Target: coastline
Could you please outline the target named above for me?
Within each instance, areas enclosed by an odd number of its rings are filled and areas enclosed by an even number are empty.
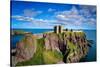
[[[58,36],[60,35],[61,36],[61,34],[56,34],[53,31],[50,31],[50,32],[38,33],[38,34],[33,34],[32,33],[30,34],[30,33],[26,33],[26,34],[24,34],[25,36],[30,36],[31,35],[31,37],[35,37],[38,40],[39,39],[41,40],[43,38],[46,36],[47,38],[45,40],[49,37],[50,39],[51,37],[53,38],[54,37],[57,35]],[[81,33],[79,35],[81,34],[82,35],[84,34],[83,31],[75,31],[73,30],[73,31],[67,31],[67,32],[66,31],[62,31],[65,33],[69,36],[70,33],[72,33],[72,36],[74,33]],[[52,46],[52,49],[54,49],[54,50],[57,49],[58,52],[59,52],[59,49],[57,48]],[[79,56],[76,56],[78,62],[79,61],[78,57],[81,58],[82,55]],[[87,54],[87,49],[84,55],[85,58],[85,55]],[[48,49],[48,47],[45,46],[45,48],[47,48]],[[67,63],[71,63],[69,61]],[[74,55],[69,56],[70,57]],[[73,61],[75,58],[73,58]],[[51,41],[53,41],[52,39]],[[71,49],[73,49],[72,47]],[[14,50],[12,52],[14,52]],[[53,43],[53,42],[50,42]],[[57,45],[55,44],[55,45]],[[51,35],[52,35],[52,36]],[[49,36],[50,36],[50,37]],[[55,40],[54,40],[55,41]],[[46,42],[46,41],[45,41]],[[45,43],[44,43],[45,44]],[[48,44],[49,45],[49,44]],[[59,63],[59,62],[58,63]]]

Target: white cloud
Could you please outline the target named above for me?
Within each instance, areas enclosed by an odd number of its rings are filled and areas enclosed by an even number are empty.
[[[11,17],[13,18],[20,21],[25,21],[29,22],[33,21],[34,18],[28,17],[17,15]]]
[[[70,11],[71,14],[74,15],[78,15],[78,11],[76,7],[74,5]]]
[[[50,9],[49,7],[48,12],[52,12],[56,10],[52,8],[51,8]]]
[[[94,14],[96,16],[94,13],[93,16],[91,12],[95,12],[96,10],[97,9],[93,9],[93,11],[90,12],[91,9],[92,10],[92,8],[90,9],[90,7],[88,11],[88,9],[84,7],[83,9],[82,6],[80,10],[78,9],[74,6],[69,10],[55,12],[54,19],[55,20],[43,19],[42,18],[40,19],[34,17],[42,13],[42,11],[38,11],[27,9],[29,10],[25,9],[22,15],[16,15],[11,17],[15,19],[16,19],[16,20],[29,22],[35,26],[38,26],[36,27],[40,26],[41,27],[46,26],[50,27],[48,26],[61,25],[67,25],[65,26],[70,25],[68,26],[72,25],[77,26],[81,26],[83,24],[95,25],[96,23],[96,19],[92,17],[94,17]],[[49,12],[55,11],[55,9],[49,8],[48,11]]]
[[[56,25],[53,23],[58,22],[56,20],[52,20],[42,19],[38,19],[30,17],[22,16],[14,15],[16,16],[12,16],[11,18],[16,19],[16,20],[24,22],[24,21],[29,23],[29,22],[34,25],[37,26],[47,26],[50,25],[48,26]]]
[[[72,8],[73,9],[71,9],[68,11],[63,11],[56,13],[56,17],[58,21],[65,23],[63,24],[74,24],[78,25],[82,23],[79,22],[84,19],[81,15],[79,15],[78,11],[74,5]],[[74,22],[75,23],[73,23],[73,22]]]
[[[85,6],[80,6],[80,14],[84,15],[86,17],[94,17],[96,12],[96,7],[94,6],[89,7],[91,6],[87,6],[83,5]]]
[[[42,11],[38,11],[31,9],[25,9],[23,12],[23,16],[25,16],[32,17],[37,16],[37,15],[42,13]]]
[[[90,18],[90,20],[89,18],[87,22],[91,25],[96,25],[96,19],[92,18]]]
[[[74,5],[70,10],[66,10],[66,11],[60,11],[55,13],[55,16],[59,22],[62,22],[63,24],[69,24],[69,25],[82,25],[82,24],[86,23],[91,25],[96,23],[96,19],[92,18],[93,17],[93,15],[91,15],[91,13],[87,9],[80,9],[80,10],[76,8]],[[87,16],[86,18],[85,16]],[[92,10],[95,11],[95,10]],[[89,15],[89,18],[88,18]],[[82,13],[82,14],[81,14]],[[85,16],[84,15],[85,15]]]

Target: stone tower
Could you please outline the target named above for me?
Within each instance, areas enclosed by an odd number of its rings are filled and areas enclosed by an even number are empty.
[[[54,33],[58,33],[57,34],[59,33],[58,28],[58,26],[54,26]]]
[[[61,33],[63,32],[63,30],[62,26],[58,25],[60,26],[54,26],[54,33],[58,33],[56,34]]]
[[[63,29],[61,25],[59,25],[59,33],[62,33],[63,31]]]

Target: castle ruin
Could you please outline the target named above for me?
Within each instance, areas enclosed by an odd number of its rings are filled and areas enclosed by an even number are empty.
[[[59,26],[54,26],[54,33],[58,33],[56,34],[61,33],[63,32],[63,28],[60,24]]]

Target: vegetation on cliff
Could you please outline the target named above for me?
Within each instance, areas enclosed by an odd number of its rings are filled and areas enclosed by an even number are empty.
[[[35,39],[37,40],[37,45],[36,52],[35,52],[33,57],[31,58],[29,59],[31,60],[27,60],[22,62],[18,62],[17,65],[31,65],[35,64],[33,65],[39,64],[43,64],[43,38],[39,39]],[[30,50],[31,50],[31,49],[30,48]]]
[[[35,53],[32,58],[29,59],[31,60],[27,60],[22,62],[18,62],[17,65],[17,66],[28,65],[34,65],[47,64],[51,64],[56,63],[62,60],[62,56],[61,53],[60,53],[56,51],[45,50],[44,45],[44,38],[39,38],[41,39],[37,39],[37,48]],[[30,50],[31,50],[31,49],[30,48]],[[49,60],[49,61],[48,62],[48,60]]]
[[[90,43],[87,39],[85,33],[81,31],[64,31],[63,33],[59,33],[57,34],[53,32],[44,33],[43,36],[44,37],[39,38],[35,35],[31,34],[26,34],[26,35],[17,45],[16,51],[17,51],[16,57],[20,59],[18,60],[19,59],[15,59],[19,62],[15,65],[33,65],[48,64],[64,63],[66,63],[79,62],[81,58],[84,58],[84,55],[85,57],[88,51],[88,44],[90,44]],[[20,56],[24,56],[24,60],[22,57]],[[31,57],[30,55],[31,53]],[[26,59],[27,58],[29,59]]]
[[[22,35],[29,34],[33,34],[30,32],[26,32],[22,30],[12,30],[11,33],[11,35]]]

